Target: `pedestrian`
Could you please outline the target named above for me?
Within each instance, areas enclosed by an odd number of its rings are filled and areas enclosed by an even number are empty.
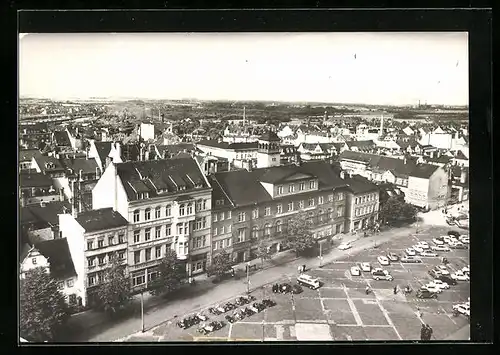
[[[393,292],[395,296],[397,293],[397,286],[394,286]]]
[[[302,272],[305,272],[306,270],[306,265],[304,265],[306,264],[302,265]]]
[[[298,268],[298,273],[300,274],[302,271],[302,265],[299,265]]]
[[[428,324],[425,324],[425,340],[427,341],[431,339],[433,330],[432,329]]]
[[[424,324],[422,324],[421,329],[421,333],[420,337],[422,341],[425,341],[426,339],[426,328]]]

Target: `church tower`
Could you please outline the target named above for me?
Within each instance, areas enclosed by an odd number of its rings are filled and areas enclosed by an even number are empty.
[[[257,168],[265,168],[280,165],[280,139],[273,131],[268,131],[261,136],[258,141],[257,164]]]

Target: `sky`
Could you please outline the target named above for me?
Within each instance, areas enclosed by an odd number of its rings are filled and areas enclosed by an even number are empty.
[[[421,103],[449,105],[468,105],[468,37],[466,32],[416,33],[394,33],[155,33],[21,34],[19,41],[19,95],[23,97],[62,99],[100,97],[156,99],[249,100],[376,104],[383,105],[404,105]]]

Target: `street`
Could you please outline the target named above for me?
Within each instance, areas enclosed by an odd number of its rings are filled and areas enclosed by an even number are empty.
[[[385,267],[394,277],[394,281],[374,281],[367,272],[359,276],[350,276],[349,268],[359,262],[368,262],[374,267],[379,267],[377,256],[393,252],[401,255],[405,249],[419,241],[427,241],[431,246],[433,237],[445,234],[450,229],[446,227],[422,227],[420,232],[404,238],[396,238],[387,242],[371,242],[373,246],[361,250],[355,248],[344,251],[341,258],[320,268],[315,267],[307,271],[309,275],[319,277],[323,285],[319,290],[304,289],[303,293],[294,295],[273,294],[269,284],[251,291],[258,301],[269,297],[276,301],[277,305],[238,322],[231,324],[224,320],[224,315],[215,316],[204,312],[211,320],[222,320],[227,324],[221,329],[205,337],[197,332],[197,325],[185,330],[176,326],[174,322],[184,318],[180,316],[143,334],[138,333],[121,341],[212,341],[230,340],[237,341],[336,340],[419,340],[421,323],[426,323],[433,327],[433,340],[443,340],[469,324],[463,316],[453,317],[451,310],[453,304],[468,300],[470,287],[468,282],[459,281],[457,285],[440,293],[437,299],[419,299],[415,297],[415,292],[422,285],[433,279],[426,272],[435,265],[440,264],[440,257],[444,255],[450,262],[450,272],[461,268],[469,263],[468,250],[454,250],[441,254],[437,257],[422,257],[423,262],[419,264],[406,264],[397,262]],[[405,295],[400,292],[393,294],[393,286],[398,285],[401,289],[409,284],[414,291],[409,295]],[[295,283],[296,273],[282,278],[279,282]],[[364,290],[368,284],[374,291],[367,295]],[[418,311],[422,312],[422,318],[419,317]]]

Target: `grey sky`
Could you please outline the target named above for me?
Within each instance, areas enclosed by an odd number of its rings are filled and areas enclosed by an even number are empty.
[[[196,98],[202,99],[312,101],[381,104],[413,104],[420,100],[431,104],[466,105],[468,101],[468,52],[467,33],[212,33],[178,33],[102,34],[25,34],[19,43],[19,83],[21,96],[60,98],[117,97],[134,97],[158,99]]]

